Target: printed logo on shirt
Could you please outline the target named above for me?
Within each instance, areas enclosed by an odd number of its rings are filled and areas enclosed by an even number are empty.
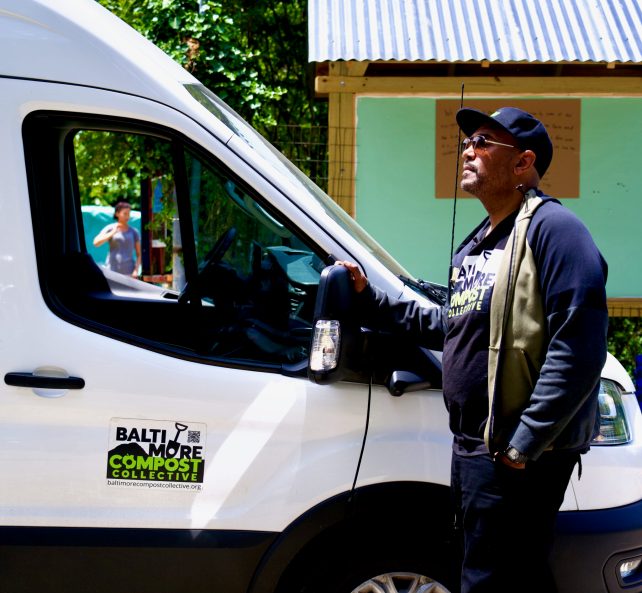
[[[455,318],[466,314],[472,311],[483,312],[488,312],[491,294],[502,257],[503,249],[496,249],[492,250],[485,250],[479,254],[466,256],[458,270],[458,274],[453,280],[448,318]]]

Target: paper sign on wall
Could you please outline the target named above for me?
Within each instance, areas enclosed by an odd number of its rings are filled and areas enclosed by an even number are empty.
[[[465,100],[464,106],[479,109],[489,114],[503,106],[511,106],[520,108],[532,114],[545,124],[552,141],[554,149],[553,160],[540,185],[543,191],[557,198],[579,198],[581,107],[581,99],[508,99],[495,98]],[[435,198],[452,198],[455,190],[455,177],[459,135],[455,115],[460,106],[460,101],[453,99],[437,99],[436,104],[435,151],[436,158],[435,169]],[[457,180],[457,195],[461,197],[472,197],[460,189]],[[461,173],[461,158],[458,172]]]

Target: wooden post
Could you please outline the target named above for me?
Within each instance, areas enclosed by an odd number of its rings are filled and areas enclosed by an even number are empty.
[[[328,97],[329,103],[328,154],[329,158],[328,169],[328,193],[344,210],[354,217],[356,212],[355,203],[355,150],[356,140],[355,117],[355,92],[331,92]],[[347,62],[330,63],[330,74],[343,79],[349,76],[350,66]]]

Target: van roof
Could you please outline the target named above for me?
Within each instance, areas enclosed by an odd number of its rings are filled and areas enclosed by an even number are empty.
[[[167,101],[168,91],[178,92],[183,84],[198,82],[193,76],[145,38],[94,0],[0,0],[0,53],[3,57],[0,63],[0,76],[45,80],[110,89]]]

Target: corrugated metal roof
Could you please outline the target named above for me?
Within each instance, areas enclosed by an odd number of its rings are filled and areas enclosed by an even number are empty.
[[[642,0],[309,0],[309,61],[344,60],[399,60],[460,62],[471,61],[510,62],[642,62]]]

